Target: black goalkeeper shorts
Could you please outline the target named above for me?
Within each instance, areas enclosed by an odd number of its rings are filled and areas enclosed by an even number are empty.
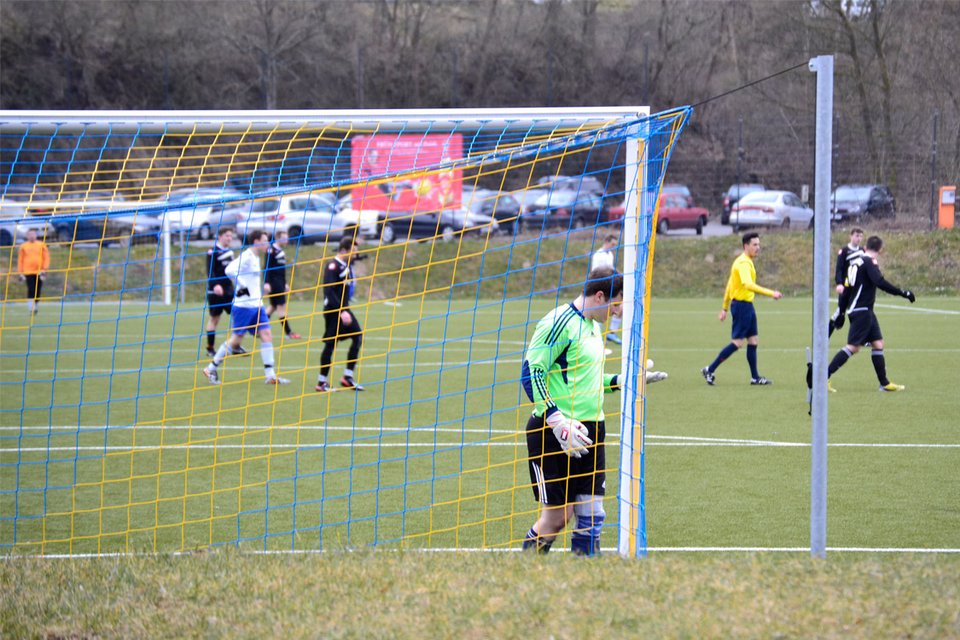
[[[551,428],[545,422],[543,416],[534,416],[528,420],[526,428],[529,472],[535,499],[542,504],[558,506],[574,502],[578,494],[605,495],[605,421],[583,423],[594,443],[580,458],[569,457],[563,451]]]

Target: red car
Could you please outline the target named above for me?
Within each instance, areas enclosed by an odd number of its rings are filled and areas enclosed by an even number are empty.
[[[696,230],[697,235],[702,235],[704,227],[707,223],[709,213],[707,209],[691,205],[685,196],[679,193],[672,193],[664,192],[661,196],[658,216],[657,229],[658,233],[665,234],[670,230],[688,228]]]

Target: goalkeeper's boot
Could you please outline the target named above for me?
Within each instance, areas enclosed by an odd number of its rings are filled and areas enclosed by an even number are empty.
[[[207,347],[206,350],[206,354],[207,356],[212,358],[216,355],[216,351],[215,349],[211,347]]]
[[[773,381],[762,376],[757,378],[752,378],[750,383],[751,385],[760,386],[772,385]]]
[[[265,384],[270,385],[285,385],[290,383],[289,379],[277,376],[270,376],[265,379]]]
[[[649,384],[664,380],[668,378],[667,372],[659,371],[647,371],[645,375],[645,379],[648,385]]]
[[[709,371],[709,367],[703,367],[700,371],[704,378],[707,384],[714,387],[715,381],[715,375]]]
[[[364,387],[356,382],[355,379],[349,376],[343,376],[340,381],[340,386],[348,389],[352,389],[356,391],[363,391],[366,389]]]
[[[293,340],[298,340],[302,337],[299,333],[293,332],[286,334],[286,338]]]
[[[211,384],[215,385],[219,385],[220,381],[218,373],[216,369],[206,368],[202,369],[202,371],[205,376]]]
[[[828,377],[827,384],[827,389],[829,393],[836,393],[837,391],[832,385],[832,384],[829,378]]]
[[[231,353],[233,355],[247,356],[251,354],[241,346],[237,346],[232,348]]]
[[[315,388],[315,392],[328,392],[332,390],[328,382],[322,381],[323,382],[318,382]]]
[[[887,392],[897,392],[905,390],[905,386],[903,385],[896,384],[892,382],[889,382],[885,385],[881,385],[879,388],[880,391]]]

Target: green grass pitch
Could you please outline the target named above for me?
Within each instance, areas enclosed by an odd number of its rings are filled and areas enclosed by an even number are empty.
[[[239,541],[245,549],[314,550],[379,544],[437,548],[515,548],[535,516],[520,432],[528,414],[517,380],[526,333],[553,301],[408,302],[357,308],[366,331],[361,373],[367,392],[314,393],[323,325],[312,309],[295,303],[290,312],[305,340],[281,345],[278,368],[293,384],[266,388],[258,358],[230,357],[223,368],[224,385],[212,388],[200,374],[202,310],[135,303],[119,307],[115,303],[46,305],[32,328],[22,305],[6,304],[3,311],[0,435],[0,548],[28,553],[83,553],[190,549]],[[651,548],[802,548],[809,544],[810,425],[803,374],[811,311],[810,299],[760,300],[760,371],[776,383],[768,388],[751,387],[745,357],[739,353],[719,369],[717,387],[707,387],[698,372],[728,340],[729,324],[716,321],[719,299],[654,299],[651,306],[650,355],[671,378],[648,388],[646,468],[648,542]],[[831,548],[960,549],[960,406],[955,382],[960,371],[960,299],[924,298],[911,307],[899,299],[881,298],[877,310],[884,333],[889,376],[908,390],[894,394],[879,393],[868,351],[855,356],[833,380],[838,393],[830,395],[828,544]],[[608,472],[606,548],[615,545],[617,475]],[[608,397],[608,432],[619,427],[618,397]],[[616,464],[620,448],[611,436],[607,461]],[[619,367],[619,350],[614,351],[608,368]],[[834,335],[831,356],[844,341]]]

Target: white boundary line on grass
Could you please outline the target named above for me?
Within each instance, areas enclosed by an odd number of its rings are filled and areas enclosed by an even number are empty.
[[[38,560],[109,559],[128,557],[190,557],[205,553],[207,548],[196,551],[179,551],[167,553],[157,552],[117,552],[98,554],[89,553],[33,555],[8,555],[0,554],[0,561],[12,561],[25,559]],[[809,554],[809,548],[801,547],[647,547],[647,553],[802,553]],[[935,554],[953,554],[960,553],[960,548],[905,548],[883,547],[874,548],[864,547],[826,547],[827,551],[833,553],[869,553],[892,554],[898,553]],[[509,548],[435,548],[401,549],[406,553],[412,552],[431,553],[523,553],[522,549],[518,547]],[[335,551],[311,550],[242,550],[242,554],[257,556],[288,555],[321,555]],[[616,555],[618,550],[612,547],[601,549],[605,554]],[[388,548],[380,551],[389,552],[402,551],[400,549]],[[565,549],[557,549],[554,553],[571,553]]]

